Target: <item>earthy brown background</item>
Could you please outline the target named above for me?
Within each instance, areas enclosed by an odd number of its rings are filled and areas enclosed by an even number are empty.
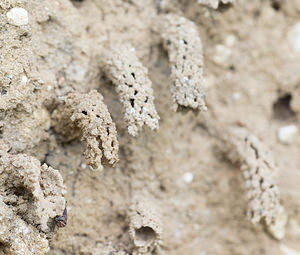
[[[68,212],[68,227],[60,230],[51,243],[50,254],[106,254],[113,249],[131,252],[132,244],[128,232],[128,208],[133,198],[144,198],[159,208],[164,229],[159,254],[195,254],[199,255],[222,254],[300,254],[300,163],[299,150],[300,140],[297,135],[291,145],[283,145],[278,141],[276,133],[279,127],[289,124],[299,124],[300,112],[300,53],[295,47],[295,24],[300,21],[300,0],[279,1],[259,0],[252,1],[238,0],[233,5],[223,4],[215,10],[206,7],[193,0],[165,1],[86,0],[80,1],[58,0],[5,0],[0,2],[0,13],[1,95],[1,129],[1,138],[10,143],[12,153],[23,152],[37,157],[62,173],[67,188]],[[241,172],[224,159],[217,148],[223,144],[214,136],[215,127],[219,130],[233,124],[243,125],[259,137],[271,150],[280,170],[278,182],[281,193],[281,201],[289,217],[286,236],[281,242],[273,239],[260,224],[255,226],[246,217],[247,200]],[[77,140],[70,143],[62,143],[51,127],[49,114],[55,109],[61,97],[74,89],[85,92],[95,88],[102,94],[117,127],[120,146],[119,162],[115,168],[105,168],[102,173],[89,170],[84,160],[82,143]],[[203,45],[205,65],[205,89],[208,111],[197,115],[191,112],[184,114],[171,111],[172,100],[169,90],[170,80],[167,54],[162,48],[160,40],[152,28],[157,15],[168,11],[177,13],[197,23]],[[129,136],[122,114],[123,110],[113,86],[105,77],[99,67],[99,57],[108,43],[114,41],[129,41],[135,46],[137,54],[148,69],[153,85],[156,107],[161,119],[159,132],[153,132],[146,128],[135,138]],[[16,5],[25,8],[29,14],[29,25],[22,28],[7,26],[5,12]],[[23,88],[18,82],[25,73],[30,82]],[[192,182],[186,182],[183,177],[187,172],[193,175]]]

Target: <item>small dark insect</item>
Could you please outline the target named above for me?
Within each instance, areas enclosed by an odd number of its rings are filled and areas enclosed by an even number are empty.
[[[57,226],[61,228],[66,226],[67,224],[67,204],[66,202],[65,208],[62,215],[60,216],[56,216],[54,219],[56,223]]]

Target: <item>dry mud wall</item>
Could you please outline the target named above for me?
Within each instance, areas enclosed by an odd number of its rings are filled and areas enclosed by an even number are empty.
[[[0,246],[1,254],[235,254],[300,254],[299,134],[300,30],[300,9],[298,0],[285,1],[169,0],[111,0],[50,0],[1,0],[0,6]],[[64,215],[67,207],[67,221]]]

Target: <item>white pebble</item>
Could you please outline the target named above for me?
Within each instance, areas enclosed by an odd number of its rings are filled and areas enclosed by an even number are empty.
[[[21,79],[20,85],[21,84],[22,85],[26,85],[28,80],[28,79],[24,74]]]
[[[295,140],[296,136],[298,133],[298,129],[296,125],[286,125],[288,126],[283,126],[278,129],[277,134],[279,141],[284,144],[290,144]]]
[[[283,244],[280,244],[280,249],[284,255],[300,255],[300,252],[299,252],[295,250],[290,248]]]
[[[219,45],[216,45],[216,51],[213,57],[214,62],[218,63],[216,64],[221,64],[227,61],[231,54],[231,49],[228,48],[228,47],[221,44],[217,44]]]
[[[17,26],[27,25],[28,23],[28,12],[23,8],[19,8],[15,7],[17,8],[13,8],[9,11],[8,11],[6,15],[10,24]]]
[[[235,102],[236,101],[240,100],[241,95],[239,94],[241,93],[235,92],[232,94],[232,98]]]
[[[232,34],[229,34],[225,39],[225,44],[229,47],[235,46],[234,45],[236,41],[236,37]]]
[[[288,221],[288,217],[283,207],[281,206],[280,205],[279,212],[275,218],[273,223],[269,225],[268,225],[267,229],[268,231],[275,239],[280,240],[284,238],[286,230],[286,226]]]
[[[87,167],[85,163],[82,163],[81,166],[82,169],[86,169],[86,167]]]
[[[183,175],[183,180],[187,183],[191,183],[193,181],[194,177],[192,173],[188,172]]]
[[[297,22],[290,30],[288,33],[288,39],[292,48],[295,52],[300,52],[300,22]]]

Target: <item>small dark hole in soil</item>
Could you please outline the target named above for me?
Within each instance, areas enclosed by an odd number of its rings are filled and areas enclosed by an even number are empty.
[[[280,1],[278,0],[274,0],[271,2],[271,6],[274,10],[279,11],[281,7],[280,5]]]
[[[164,185],[160,185],[159,188],[161,191],[165,192],[166,191],[166,187]]]
[[[138,91],[136,89],[134,92],[134,95],[137,95]]]
[[[21,186],[22,187],[17,187],[15,191],[14,189],[14,194],[19,197],[20,196],[25,197],[29,192],[26,188]]]
[[[6,89],[2,89],[1,91],[1,95],[3,95],[7,94],[7,90]]]
[[[229,9],[233,6],[231,3],[223,4],[225,3],[220,3],[218,9],[218,11],[223,12],[227,11]]]
[[[75,7],[79,8],[81,5],[83,1],[84,0],[70,0],[73,4]]]
[[[292,97],[290,94],[285,94],[276,101],[273,105],[273,115],[275,119],[282,120],[286,120],[291,118],[295,118],[295,114],[291,108],[290,104]]]
[[[234,65],[232,65],[228,68],[232,71],[235,71],[236,69]]]
[[[82,114],[87,115],[87,112],[86,111],[82,111]]]
[[[6,246],[5,243],[1,242],[0,243],[0,251],[4,250],[5,246]]]
[[[135,75],[136,74],[132,73],[131,74],[134,79],[136,79]]]
[[[130,103],[133,108],[134,106],[134,99],[130,99]]]

